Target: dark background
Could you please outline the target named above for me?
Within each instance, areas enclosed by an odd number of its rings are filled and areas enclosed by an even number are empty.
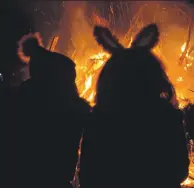
[[[13,73],[17,66],[21,66],[17,57],[17,52],[16,54],[17,46],[17,42],[20,37],[24,34],[29,32],[32,28],[33,24],[30,23],[30,19],[28,19],[21,7],[20,2],[16,0],[17,1],[6,1],[2,3],[1,3],[0,7],[1,27],[0,32],[1,40],[1,53],[0,72],[3,73],[4,77],[4,81],[8,84],[10,83],[10,79]]]
[[[36,31],[35,28],[39,28],[39,32],[43,28],[49,32],[44,32],[44,38],[48,38],[49,35],[51,35],[52,31],[56,26],[53,22],[60,18],[59,9],[61,1],[58,2],[59,7],[55,7],[55,11],[53,6],[52,1],[45,3],[44,1],[30,2],[18,0],[8,1],[3,2],[0,6],[1,26],[0,32],[1,40],[1,52],[0,73],[2,73],[4,77],[4,81],[5,85],[10,86],[16,80],[20,77],[17,78],[18,73],[25,65],[21,62],[17,56],[17,42],[23,35],[28,33],[31,31]],[[40,25],[37,27],[36,22]],[[49,13],[49,16],[46,15]],[[57,21],[56,24],[57,26]]]

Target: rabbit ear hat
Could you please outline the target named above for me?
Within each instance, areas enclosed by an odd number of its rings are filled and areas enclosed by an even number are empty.
[[[160,33],[159,33],[157,25],[153,23],[154,24],[150,24],[142,29],[136,36],[133,42],[132,43],[131,48],[145,48],[149,50],[150,50],[156,46],[159,40],[159,37]],[[110,53],[113,53],[119,49],[126,49],[119,42],[115,35],[114,37],[113,35],[109,29],[101,26],[95,26],[94,28],[94,32],[93,34],[95,38],[99,45],[101,45],[104,49]]]
[[[99,45],[102,45],[103,48],[110,53],[112,53],[116,50],[114,49],[124,49],[124,48],[119,42],[116,36],[113,35],[109,29],[101,26],[96,26],[95,25],[93,34],[95,38]]]
[[[136,36],[131,45],[132,48],[141,47],[143,47],[149,50],[153,49],[157,44],[159,40],[159,36],[160,34],[158,28],[156,24],[150,24],[148,25],[141,30]]]
[[[43,47],[42,37],[41,37],[40,33],[30,33],[26,35],[25,35],[19,40],[18,45],[19,47],[17,52],[19,57],[20,58],[22,62],[27,63],[29,63],[31,55],[32,56],[35,52],[36,54],[36,50],[40,47]]]

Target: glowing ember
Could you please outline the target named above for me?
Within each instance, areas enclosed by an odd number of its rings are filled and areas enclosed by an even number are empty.
[[[179,82],[183,82],[184,81],[182,77],[178,77],[177,80]]]

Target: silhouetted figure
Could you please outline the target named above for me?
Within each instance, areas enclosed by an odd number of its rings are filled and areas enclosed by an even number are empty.
[[[74,62],[68,58],[60,54],[48,51],[39,45],[38,34],[33,35],[31,34],[24,37],[20,42],[19,56],[24,60],[29,61],[30,79],[23,83],[20,89],[18,104],[20,107],[17,114],[18,118],[17,131],[17,186],[24,188],[44,188],[58,188],[71,187],[70,182],[73,178],[77,161],[79,143],[87,115],[89,112],[89,106],[84,100],[79,97],[75,81],[76,74]]]
[[[1,83],[0,90],[0,119],[1,123],[0,130],[0,140],[1,142],[0,147],[1,157],[0,172],[1,170],[0,187],[8,188],[13,187],[14,187],[13,180],[15,176],[14,172],[13,172],[15,161],[15,155],[14,157],[15,151],[15,124],[16,126],[15,117],[15,109],[17,109],[15,106],[15,99],[17,95],[18,91],[18,87],[5,87],[4,83]]]
[[[161,62],[150,52],[158,41],[159,35],[158,29],[155,24],[151,24],[146,27],[137,35],[129,49],[124,48],[116,39],[107,28],[96,26],[94,30],[94,34],[98,43],[102,45],[105,50],[109,51],[112,55],[104,67],[100,75],[97,86],[96,105],[93,110],[93,114],[91,119],[92,125],[85,129],[82,150],[80,171],[80,178],[81,188],[105,188],[132,187],[175,188],[180,187],[180,183],[187,177],[189,161],[188,154],[182,120],[182,114],[178,109],[174,108],[170,102],[174,90],[166,75]],[[166,99],[160,96],[164,91],[169,98]]]

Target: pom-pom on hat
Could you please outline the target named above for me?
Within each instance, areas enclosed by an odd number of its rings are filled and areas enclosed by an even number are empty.
[[[53,76],[53,78],[55,78],[59,77],[59,74],[68,76],[68,75],[74,79],[76,74],[74,68],[75,70],[75,63],[69,58],[61,54],[54,52],[52,52],[44,48],[43,45],[41,37],[39,33],[30,33],[30,34],[23,36],[19,42],[17,43],[19,44],[18,53],[19,58],[25,63],[29,63],[30,76],[37,79],[42,79],[42,78],[46,79]]]
[[[43,47],[42,39],[40,33],[36,32],[38,33],[30,33],[26,35],[23,36],[18,43],[19,47],[18,50],[18,55],[22,62],[27,63],[29,63],[31,55],[32,57],[40,47]]]

